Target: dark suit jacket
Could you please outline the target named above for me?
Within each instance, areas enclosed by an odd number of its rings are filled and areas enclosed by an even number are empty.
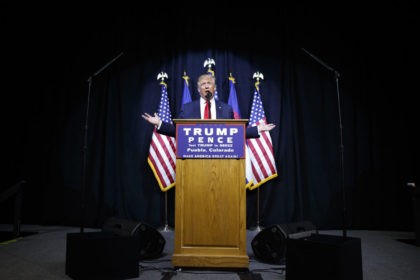
[[[182,109],[178,117],[180,119],[201,119],[200,104],[200,100],[197,100],[184,104]],[[216,111],[217,119],[234,119],[234,115],[232,107],[224,102],[216,101]],[[164,122],[163,121],[158,131],[159,133],[174,137],[176,133],[174,125]],[[255,138],[259,137],[258,129],[255,125],[254,127],[248,127],[246,130],[246,138]]]

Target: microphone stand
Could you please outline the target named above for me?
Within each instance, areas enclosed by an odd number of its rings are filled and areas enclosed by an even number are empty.
[[[86,204],[87,182],[87,154],[88,146],[87,142],[88,134],[88,128],[89,110],[91,91],[93,78],[98,75],[107,68],[120,57],[124,54],[122,52],[115,57],[92,75],[87,79],[88,85],[88,89],[87,100],[85,120],[84,131],[84,140],[82,152],[83,156],[82,167],[82,189],[81,194],[82,192],[81,203],[81,219],[80,232],[83,233],[84,231],[84,220],[86,208]]]
[[[340,75],[339,72],[305,49],[301,47],[301,50],[307,54],[320,64],[330,71],[334,73],[336,84],[336,89],[338,105],[338,110],[339,132],[339,136],[340,144],[339,142],[340,158],[340,172],[341,170],[340,179],[340,184],[342,195],[342,229],[343,237],[347,237],[346,222],[347,213],[346,206],[346,201],[344,183],[344,154],[343,135],[343,131],[341,113],[340,97],[339,88],[339,79]]]

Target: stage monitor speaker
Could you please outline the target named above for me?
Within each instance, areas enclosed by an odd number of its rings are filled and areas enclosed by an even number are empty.
[[[359,280],[363,279],[361,251],[361,240],[358,238],[337,236],[318,234],[312,234],[311,236],[300,239],[287,239],[286,262],[286,280],[316,279],[333,280]]]
[[[140,243],[139,260],[157,258],[161,255],[164,248],[166,242],[164,238],[158,230],[147,224],[135,221],[112,217],[106,220],[102,228],[103,232],[109,232],[121,236],[133,236],[138,238]]]
[[[139,262],[138,258],[140,247],[140,240],[133,236],[118,236],[112,233],[100,232],[87,232],[83,233],[67,233],[65,274],[74,279],[83,280],[85,279],[94,280],[139,278]]]
[[[286,239],[291,238],[301,238],[309,236],[314,233],[317,233],[316,227],[310,221],[302,221],[293,223],[276,225],[272,225],[264,229],[254,237],[251,243],[255,258],[263,262],[277,264],[281,263],[285,256],[286,248]]]

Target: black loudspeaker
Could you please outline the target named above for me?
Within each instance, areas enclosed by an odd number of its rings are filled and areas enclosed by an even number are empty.
[[[93,280],[139,278],[139,263],[138,259],[140,248],[140,240],[134,236],[118,236],[112,233],[100,232],[88,232],[84,233],[67,233],[65,274],[74,279],[82,280],[85,279]]]
[[[139,256],[139,260],[147,259],[151,259],[159,257],[162,253],[166,242],[163,236],[156,229],[149,225],[140,222],[111,217],[104,224],[102,228],[103,232],[109,232],[121,236],[133,236],[139,239],[140,245]]]
[[[359,280],[363,279],[361,251],[361,241],[359,238],[336,236],[317,234],[312,234],[311,236],[301,239],[287,239],[286,262],[286,280],[314,279],[335,280]]]
[[[286,239],[291,238],[301,238],[309,236],[314,233],[317,233],[316,228],[310,221],[306,221],[287,224],[273,225],[264,229],[255,236],[251,243],[255,258],[263,262],[276,264],[281,263],[285,256],[286,248]]]

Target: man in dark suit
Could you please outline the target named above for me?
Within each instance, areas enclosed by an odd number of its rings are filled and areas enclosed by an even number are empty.
[[[232,107],[225,103],[214,99],[214,95],[216,88],[215,77],[210,74],[203,74],[198,79],[197,86],[201,98],[186,104],[184,104],[178,117],[180,119],[234,119],[234,115]],[[154,116],[145,113],[141,116],[150,123],[156,126],[159,133],[175,137],[175,126],[166,122],[162,122],[157,114],[155,112]],[[250,127],[246,128],[246,138],[255,138],[259,137],[259,132],[272,130],[275,126],[274,124],[265,124],[265,123],[258,126]]]

